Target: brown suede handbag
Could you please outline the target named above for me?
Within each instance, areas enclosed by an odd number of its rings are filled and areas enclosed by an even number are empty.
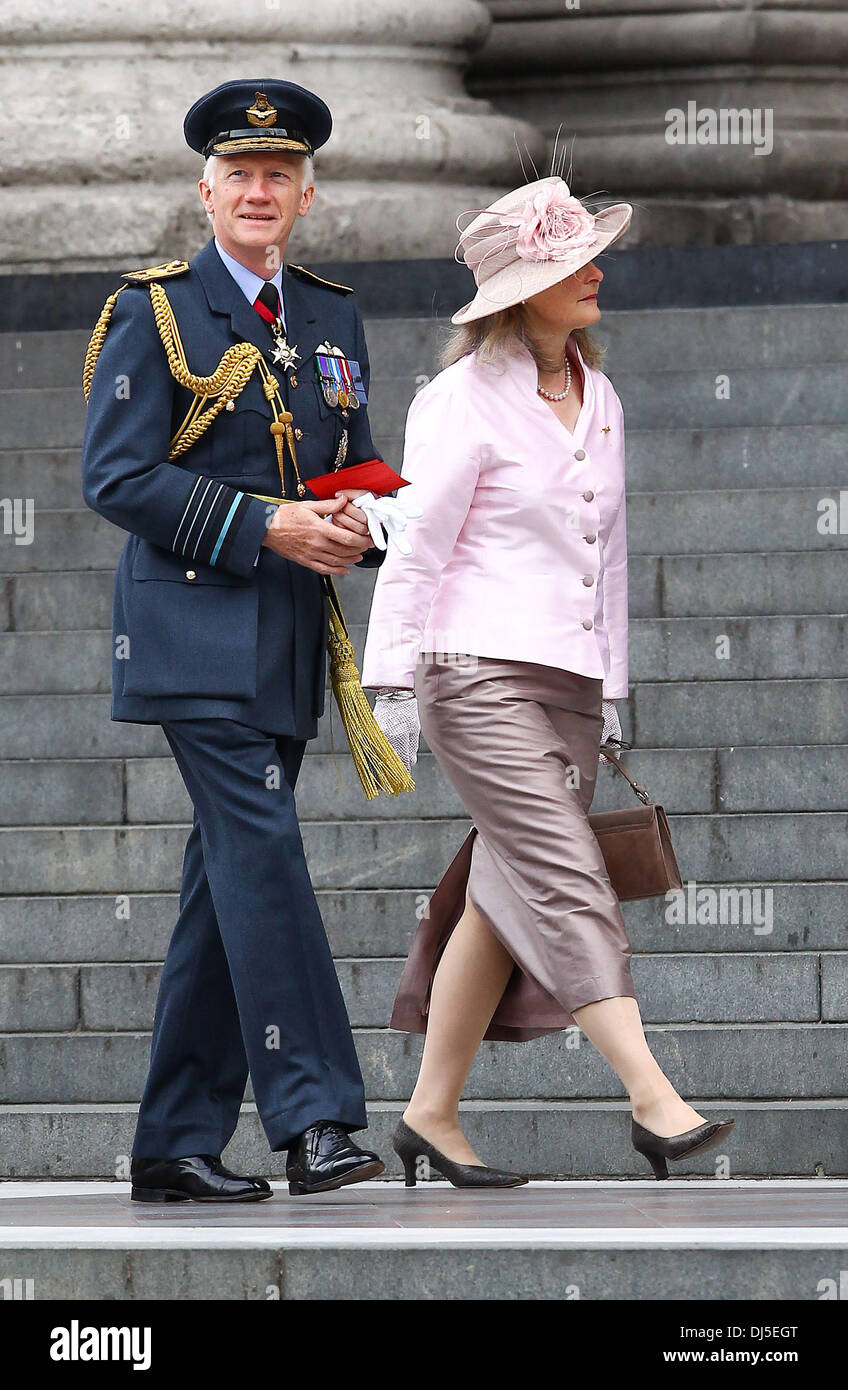
[[[603,744],[601,750],[604,756],[625,778],[643,804],[629,809],[619,809],[590,814],[588,819],[598,841],[613,888],[620,901],[630,901],[663,895],[671,889],[682,888],[682,880],[671,839],[669,824],[663,807],[650,801],[647,791],[630,776],[609,744]]]

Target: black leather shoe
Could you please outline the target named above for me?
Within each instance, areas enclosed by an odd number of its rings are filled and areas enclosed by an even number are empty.
[[[223,1166],[219,1156],[204,1154],[174,1158],[133,1158],[131,1162],[132,1200],[149,1203],[165,1203],[179,1201],[218,1202],[245,1202],[262,1200],[273,1195],[269,1183],[264,1179],[236,1175]]]
[[[358,1148],[343,1127],[333,1121],[321,1121],[309,1127],[289,1150],[286,1169],[290,1195],[302,1195],[328,1191],[376,1177],[383,1171],[384,1165],[376,1153]]]

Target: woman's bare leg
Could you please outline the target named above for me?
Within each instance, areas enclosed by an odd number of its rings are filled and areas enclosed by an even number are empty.
[[[653,1057],[644,1034],[639,1008],[635,998],[619,996],[591,1003],[573,1012],[574,1021],[617,1073],[628,1091],[634,1118],[653,1133],[665,1137],[691,1130],[706,1119],[680,1097]]]
[[[465,909],[445,947],[433,980],[426,1037],[417,1082],[403,1117],[408,1125],[456,1163],[475,1164],[481,1162],[463,1134],[459,1121],[459,1104],[468,1074],[485,1032],[512,973],[514,961],[466,896]]]
[[[512,973],[514,961],[466,896],[465,909],[452,933],[437,968],[432,987],[427,1031],[417,1082],[403,1117],[408,1124],[454,1162],[477,1164],[481,1162],[463,1134],[459,1121],[459,1103],[473,1062],[488,1025]],[[573,1017],[583,1033],[612,1066],[627,1090],[635,1120],[662,1137],[684,1132],[704,1122],[705,1118],[680,1097],[653,1057],[646,1040],[637,1001],[627,995],[594,1002],[574,1011]]]

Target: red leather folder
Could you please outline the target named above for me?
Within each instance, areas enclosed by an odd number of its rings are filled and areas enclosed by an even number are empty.
[[[384,495],[409,484],[409,480],[405,479],[381,459],[372,459],[305,480],[307,486],[317,498],[328,499],[333,498],[336,492],[352,488],[361,488],[371,491],[376,496]]]

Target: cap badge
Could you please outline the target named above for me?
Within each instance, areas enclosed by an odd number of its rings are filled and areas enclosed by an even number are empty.
[[[277,110],[271,106],[265,93],[256,91],[254,105],[246,109],[245,113],[248,121],[252,126],[265,127],[274,126],[277,116]]]

